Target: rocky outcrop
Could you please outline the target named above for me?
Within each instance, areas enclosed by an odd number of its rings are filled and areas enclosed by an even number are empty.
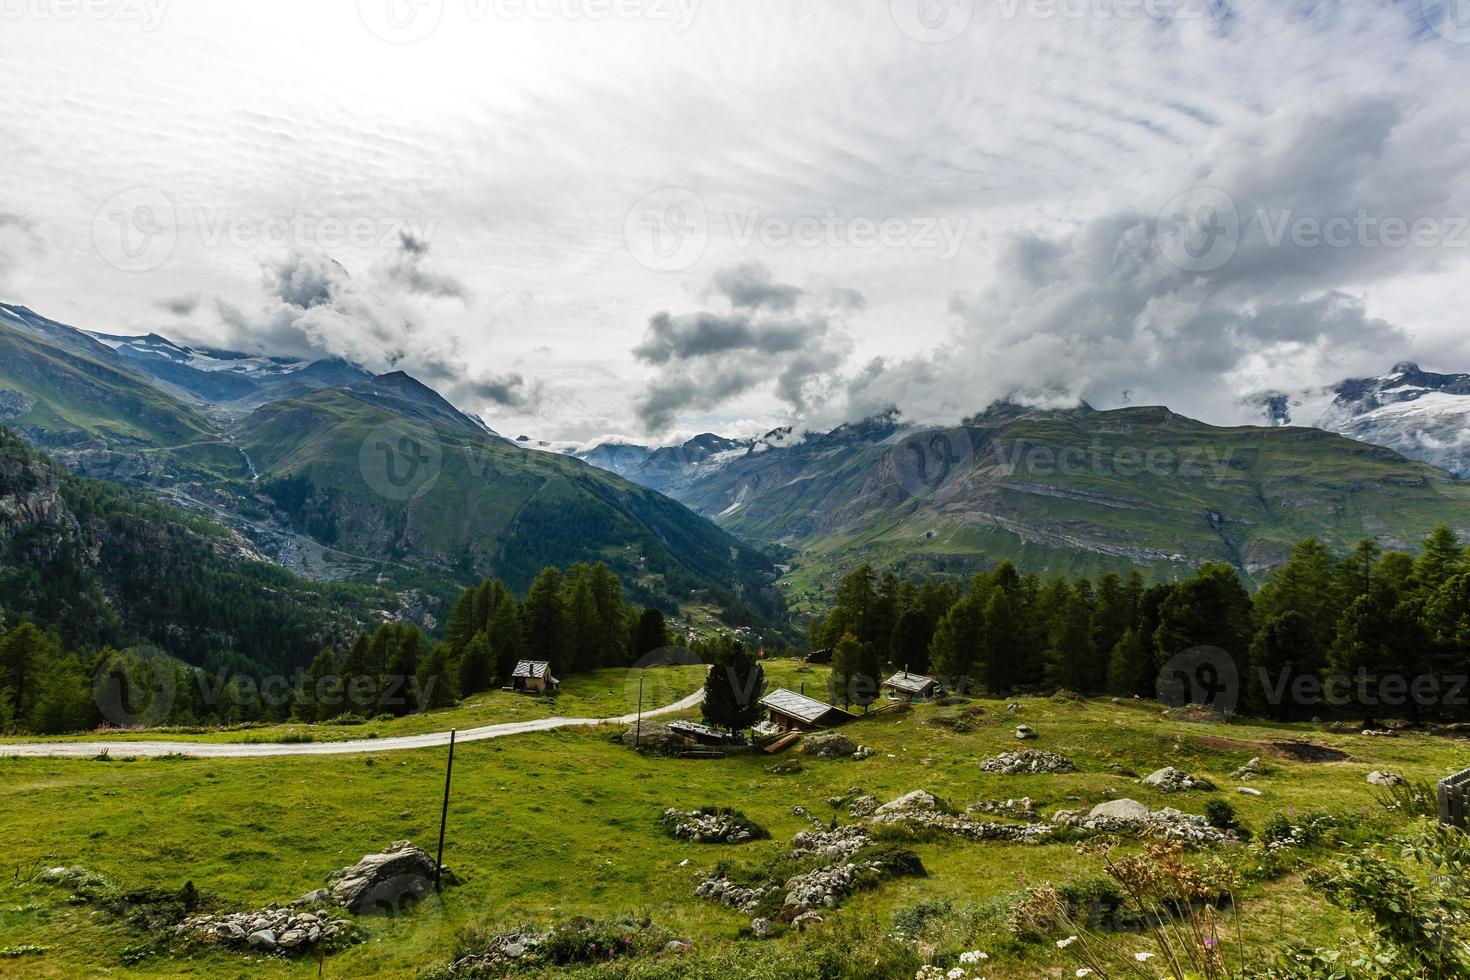
[[[1192,790],[1212,791],[1217,787],[1205,779],[1192,776],[1172,766],[1166,766],[1145,777],[1142,782],[1163,792],[1178,792]]]
[[[376,912],[395,914],[415,904],[434,887],[436,867],[433,859],[428,853],[407,841],[397,841],[387,851],[366,855],[356,864],[332,873],[327,880],[331,902],[356,914],[372,914]],[[446,881],[454,877],[445,869]]]
[[[1368,784],[1383,787],[1392,787],[1400,785],[1403,781],[1402,777],[1394,773],[1386,771],[1374,770],[1368,774],[1366,780]]]
[[[260,911],[232,913],[223,915],[198,915],[188,917],[174,929],[176,935],[204,943],[219,945],[238,950],[267,954],[298,955],[350,928],[349,921],[325,912],[300,911],[272,906]]]
[[[673,754],[683,750],[687,744],[684,738],[666,725],[644,720],[641,725],[631,726],[622,734],[620,740],[623,745],[660,754]]]
[[[862,827],[855,825],[846,825],[827,831],[806,831],[797,833],[792,841],[792,849],[789,854],[790,859],[799,859],[813,855],[833,859],[848,859],[872,842],[871,838]]]
[[[1053,825],[1077,831],[1118,834],[1147,839],[1178,840],[1202,846],[1210,846],[1232,842],[1236,839],[1230,832],[1214,827],[1202,816],[1187,814],[1173,808],[1150,810],[1146,805],[1130,799],[1119,799],[1097,805],[1090,810],[1060,811],[1052,816]]]
[[[1068,773],[1077,771],[1075,765],[1068,759],[1057,754],[1041,750],[1025,750],[1018,752],[1007,752],[984,761],[981,765],[982,771],[1007,775],[1027,773]]]
[[[801,750],[804,754],[825,759],[838,759],[849,758],[860,761],[873,755],[873,749],[861,745],[846,735],[835,732],[809,736],[802,744]]]
[[[667,831],[676,838],[698,843],[715,843],[740,844],[767,836],[763,830],[752,823],[737,811],[721,808],[710,808],[685,812],[670,807],[660,816],[660,821]]]
[[[947,812],[937,798],[923,790],[915,790],[877,808],[868,822],[878,825],[902,825],[917,829],[932,830],[976,841],[999,841],[1024,844],[1038,843],[1053,835],[1053,828],[1040,824],[1028,825],[1016,823],[984,822]]]

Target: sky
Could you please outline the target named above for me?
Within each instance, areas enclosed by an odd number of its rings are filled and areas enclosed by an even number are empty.
[[[1463,293],[1470,265],[1470,137],[1463,105],[1470,74],[1470,1],[1355,0],[363,0],[0,0],[0,298],[83,328],[285,355],[348,357],[375,371],[407,370],[501,432],[574,445],[614,438],[663,444],[703,431],[749,436],[783,424],[820,429],[893,408],[915,422],[952,422],[1003,398],[1048,405],[1161,404],[1220,425],[1262,421],[1266,393],[1303,394],[1412,359],[1431,371],[1470,371],[1470,314]]]

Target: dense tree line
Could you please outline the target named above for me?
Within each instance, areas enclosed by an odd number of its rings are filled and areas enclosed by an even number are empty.
[[[565,571],[548,567],[520,600],[498,579],[465,590],[453,607],[442,641],[435,642],[413,624],[385,623],[342,646],[326,645],[304,668],[273,673],[231,654],[214,654],[195,666],[157,648],[69,650],[63,632],[25,620],[0,629],[0,727],[52,733],[89,729],[105,722],[122,725],[185,725],[296,720],[309,722],[403,714],[452,705],[457,699],[507,683],[518,659],[547,660],[559,678],[608,666],[625,666],[670,643],[666,623],[660,610],[626,604],[619,579],[603,565],[578,564]]]
[[[1203,649],[1223,651],[1235,679],[1202,678],[1253,711],[1281,718],[1345,710],[1419,718],[1423,713],[1458,714],[1470,708],[1462,676],[1470,671],[1470,554],[1449,529],[1441,528],[1425,541],[1417,557],[1365,542],[1341,559],[1315,538],[1301,542],[1254,596],[1229,565],[1205,564],[1184,582],[1147,584],[1139,573],[1072,580],[1022,575],[1008,562],[965,583],[902,581],[864,566],[844,577],[829,615],[810,624],[810,645],[833,650],[832,689],[840,703],[864,705],[874,700],[883,672],[907,667],[917,673],[932,673],[954,690],[983,690],[999,696],[1021,689],[1065,689],[1081,693],[1154,696],[1161,668],[1183,654]]]

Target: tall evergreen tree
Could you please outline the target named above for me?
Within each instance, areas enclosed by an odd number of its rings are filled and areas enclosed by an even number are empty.
[[[722,638],[706,678],[703,716],[710,725],[734,732],[752,726],[759,720],[761,712],[760,700],[764,695],[766,685],[763,664],[742,644],[727,638]]]

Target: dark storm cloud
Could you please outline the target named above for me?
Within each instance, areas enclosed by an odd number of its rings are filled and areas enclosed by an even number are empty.
[[[648,431],[668,430],[684,411],[709,411],[734,398],[767,388],[794,413],[806,410],[815,398],[825,398],[823,380],[834,380],[851,348],[851,340],[834,325],[832,317],[841,309],[798,311],[805,293],[799,288],[774,281],[766,267],[749,264],[720,270],[712,279],[712,291],[730,301],[730,312],[706,311],[677,315],[665,311],[651,316],[643,341],[632,350],[635,357],[659,371],[633,405],[639,418]]]

